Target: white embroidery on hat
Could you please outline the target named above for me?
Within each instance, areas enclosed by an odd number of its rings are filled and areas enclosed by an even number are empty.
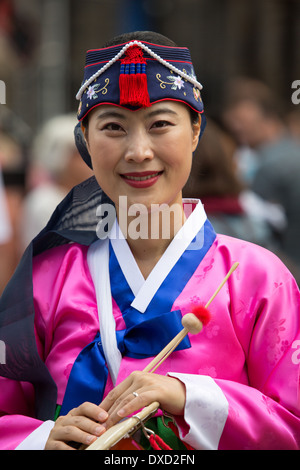
[[[128,43],[124,46],[114,58],[110,60],[94,74],[87,80],[84,83],[80,88],[76,96],[76,100],[80,100],[83,93],[88,86],[97,78],[102,74],[109,68],[117,61],[118,61],[130,46],[136,45],[140,47],[145,50],[148,54],[154,58],[159,62],[170,70],[176,73],[183,78],[191,83],[197,88],[201,90],[203,87],[196,79],[196,78],[189,75],[171,64],[152,51],[148,46],[139,41],[135,40]]]

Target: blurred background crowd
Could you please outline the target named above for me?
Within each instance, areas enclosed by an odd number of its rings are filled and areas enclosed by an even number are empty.
[[[114,35],[135,30],[155,30],[173,39],[178,45],[190,47],[198,80],[204,85],[203,96],[208,123],[194,159],[192,173],[184,191],[185,196],[200,197],[216,231],[257,243],[275,252],[286,264],[300,283],[300,220],[299,216],[300,182],[300,106],[292,103],[292,83],[300,78],[300,0],[32,0],[0,0],[0,78],[5,84],[5,102],[0,99],[0,294],[11,276],[24,250],[32,238],[44,227],[55,207],[73,186],[92,174],[81,160],[74,145],[73,131],[76,120],[77,103],[74,97],[81,83],[86,50],[99,47]]]

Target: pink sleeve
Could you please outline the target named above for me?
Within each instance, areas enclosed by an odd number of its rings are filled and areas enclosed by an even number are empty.
[[[225,425],[219,444],[219,450],[300,450],[300,422],[299,417],[287,410],[282,404],[278,403],[270,397],[251,387],[224,380],[215,380],[217,384],[222,390],[229,404],[228,416]]]
[[[79,352],[94,338],[98,328],[98,320],[97,307],[92,282],[89,277],[85,254],[88,248],[75,244],[53,248],[51,252],[42,253],[33,259],[33,285],[35,316],[35,334],[37,349],[57,386],[57,404],[61,404],[72,365]],[[35,400],[33,386],[28,383],[10,380],[0,377],[0,449],[13,449],[43,424],[40,420],[34,419],[35,413]]]
[[[208,299],[211,295],[203,293],[205,286],[216,282],[209,277],[223,270],[222,261],[226,262],[227,269],[238,259],[241,265],[211,305],[213,321],[194,341],[201,342],[208,353],[205,357],[205,367],[198,370],[199,376],[187,380],[179,377],[186,384],[187,396],[185,415],[185,421],[176,419],[184,440],[197,449],[244,450],[283,450],[300,449],[300,332],[299,289],[291,274],[273,254],[248,244],[239,244],[235,241],[226,240],[226,246],[221,246],[218,252],[214,252],[215,269],[206,272],[206,283],[200,292]],[[227,248],[230,242],[232,246],[233,256]],[[204,383],[203,377],[211,380]],[[195,283],[193,288],[196,293],[197,286]],[[195,355],[195,364],[199,360]],[[218,258],[221,253],[222,259]]]
[[[34,402],[32,385],[27,384],[0,377],[0,386],[1,390],[0,401],[0,450],[13,450],[31,433],[43,423],[36,419],[32,418],[33,414],[30,403]]]
[[[215,378],[216,383],[222,390],[229,404],[228,415],[219,445],[219,449],[300,449],[300,395],[299,391],[300,337],[299,293],[295,282],[292,278],[286,282],[277,284],[271,297],[262,300],[261,307],[254,326],[246,355],[249,381],[249,386],[234,382]]]

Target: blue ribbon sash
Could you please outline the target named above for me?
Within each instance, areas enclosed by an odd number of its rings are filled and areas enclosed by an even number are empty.
[[[65,415],[73,408],[77,407],[83,402],[88,401],[97,404],[101,403],[108,375],[108,371],[101,342],[100,333],[97,333],[95,339],[83,349],[76,359],[71,371],[60,414]],[[160,352],[171,339],[182,329],[181,320],[181,312],[179,310],[157,315],[149,319],[144,318],[139,324],[116,332],[118,348],[124,356],[140,359],[154,356]],[[190,342],[187,336],[176,349],[185,349],[190,347]]]
[[[112,296],[120,309],[126,326],[125,329],[116,331],[117,344],[122,355],[138,359],[156,356],[182,329],[181,320],[182,316],[180,310],[171,310],[174,302],[192,276],[217,236],[208,220],[200,230],[202,240],[198,249],[187,249],[183,254],[167,276],[162,284],[155,294],[146,311],[142,313],[130,306],[134,297],[111,246],[109,265]],[[101,342],[100,333],[98,333],[93,341],[84,348],[77,358],[72,368],[61,410],[62,416],[85,401],[99,404],[102,399],[108,375],[108,371]],[[175,350],[188,349],[191,345],[187,335]],[[192,243],[195,243],[196,236]]]

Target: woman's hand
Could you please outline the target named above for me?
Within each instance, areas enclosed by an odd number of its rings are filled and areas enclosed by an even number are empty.
[[[150,404],[155,401],[159,402],[161,408],[167,412],[174,415],[183,415],[186,397],[185,385],[178,379],[166,376],[138,371],[135,371],[109,393],[99,406],[104,410],[106,410],[109,416],[104,425],[107,429],[125,417]],[[138,396],[133,395],[134,391]]]
[[[45,446],[45,450],[74,450],[72,443],[82,444],[88,446],[93,442],[109,428],[125,417],[141,409],[155,401],[159,402],[161,408],[171,414],[178,415],[182,415],[184,411],[185,401],[186,397],[184,384],[178,379],[166,376],[138,371],[135,371],[109,393],[99,406],[88,402],[84,403],[77,408],[72,409],[66,416],[62,416],[57,419],[55,425],[50,434]],[[134,391],[138,396],[133,395]]]
[[[77,408],[72,409],[66,416],[61,416],[56,420],[55,425],[50,434],[45,446],[45,450],[74,450],[71,442],[85,445],[89,445],[97,439],[106,429],[103,425],[108,418],[108,414],[98,406],[89,402],[85,402]]]

